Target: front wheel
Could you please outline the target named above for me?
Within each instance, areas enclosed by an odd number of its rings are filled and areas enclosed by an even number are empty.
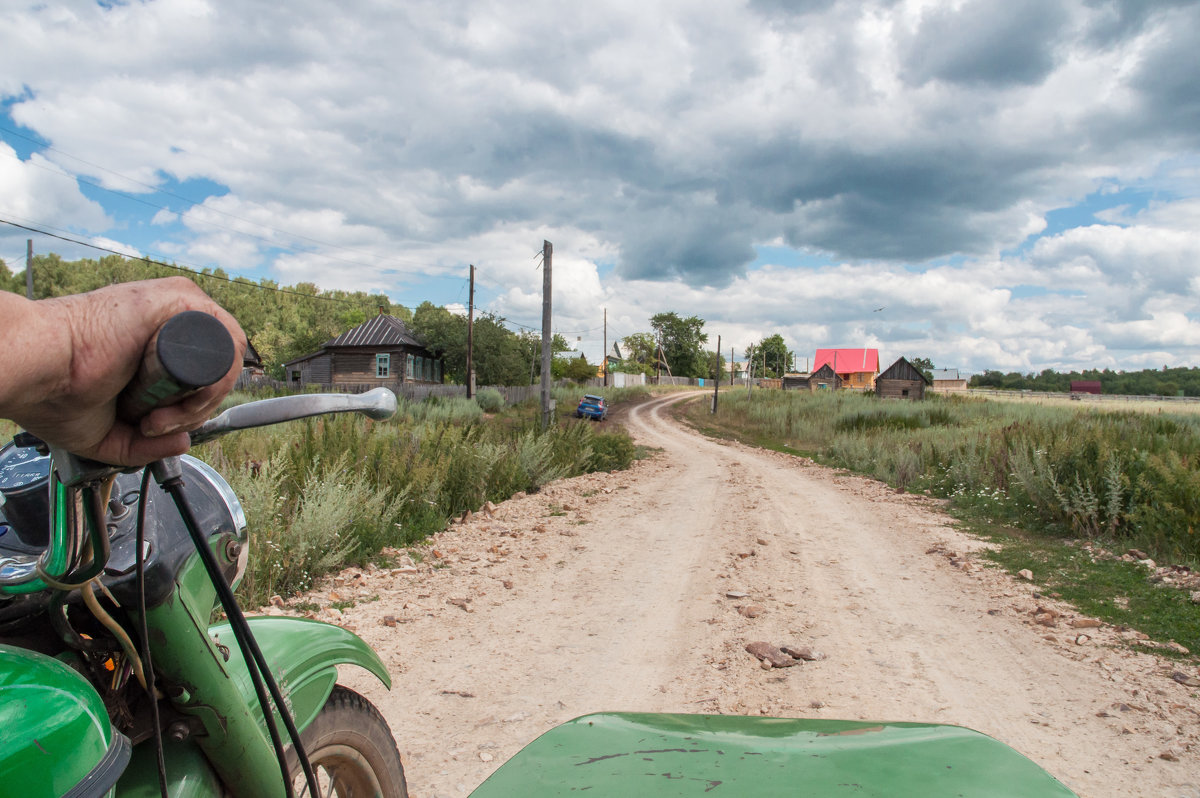
[[[401,760],[389,727],[377,709],[360,694],[336,684],[327,701],[310,725],[301,732],[301,737],[316,777],[321,797],[355,798],[359,796],[382,796],[386,798],[408,798]],[[296,796],[307,796],[307,784],[298,759],[289,748],[288,757]]]

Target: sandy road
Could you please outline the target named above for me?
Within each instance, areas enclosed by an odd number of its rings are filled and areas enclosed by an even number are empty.
[[[1169,678],[1174,665],[1115,646],[1117,630],[1070,628],[1073,610],[1034,595],[1032,586],[975,564],[970,555],[980,544],[953,529],[934,503],[791,457],[705,439],[669,420],[665,408],[677,395],[635,407],[626,423],[637,440],[662,452],[627,472],[568,479],[449,528],[421,549],[415,567],[341,575],[308,601],[357,601],[341,615],[327,608],[321,614],[357,631],[383,655],[396,684],[390,693],[359,672],[343,678],[376,702],[395,730],[414,797],[463,796],[526,743],[553,725],[592,710],[708,712],[957,723],[994,735],[1034,759],[1083,797],[1122,796],[1200,797],[1200,696]],[[810,646],[826,658],[787,669],[764,670],[743,648],[756,640]],[[1038,605],[1063,613],[1053,629],[1031,621]]]

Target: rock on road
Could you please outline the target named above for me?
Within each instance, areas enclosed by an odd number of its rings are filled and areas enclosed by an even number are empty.
[[[530,740],[557,724],[591,711],[626,710],[935,722],[965,725],[998,738],[1039,763],[1082,797],[1137,796],[1200,798],[1200,701],[1197,690],[1171,681],[1172,663],[1116,646],[1117,630],[1071,627],[1076,611],[1034,594],[1034,586],[983,566],[973,555],[984,544],[955,530],[935,502],[789,456],[708,439],[671,421],[667,407],[695,395],[672,394],[635,407],[625,422],[637,442],[661,450],[629,471],[567,479],[456,524],[416,549],[411,566],[343,572],[303,600],[325,606],[317,615],[355,630],[382,655],[395,683],[390,693],[362,671],[343,669],[342,680],[377,703],[396,735],[413,798],[464,796]],[[807,647],[821,659],[769,670],[744,649],[751,642]],[[327,606],[355,602],[341,614]]]

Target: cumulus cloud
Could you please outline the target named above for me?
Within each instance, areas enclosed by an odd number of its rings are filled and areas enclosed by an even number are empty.
[[[153,188],[199,178],[223,190],[152,214],[144,248],[238,273],[256,269],[279,280],[378,290],[462,273],[475,262],[495,310],[528,324],[540,317],[540,280],[531,258],[545,237],[556,245],[556,310],[565,328],[591,329],[605,306],[618,326],[645,329],[645,317],[666,308],[703,316],[741,345],[781,330],[799,349],[875,342],[958,366],[1122,363],[1136,340],[1182,359],[1197,355],[1185,307],[1167,307],[1166,298],[1196,299],[1196,261],[1194,175],[1179,173],[1196,155],[1200,90],[1189,67],[1200,38],[1200,3],[1126,0],[804,0],[715,0],[699,15],[691,4],[599,2],[581,6],[426,0],[398,5],[159,0],[145,4],[35,5],[0,12],[0,22],[24,35],[0,53],[0,99],[12,120],[53,145],[25,159],[0,151],[6,201],[36,220],[120,239],[122,221],[81,191],[73,176],[150,198]],[[1173,187],[1140,213],[1110,213],[1046,236],[1048,213],[1083,201],[1102,186]],[[827,265],[764,264],[757,255],[767,242],[780,242]],[[1173,350],[1146,328],[1172,329]]]

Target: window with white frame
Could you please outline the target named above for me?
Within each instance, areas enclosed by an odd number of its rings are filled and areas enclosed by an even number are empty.
[[[376,354],[376,377],[383,379],[390,377],[390,354],[384,353]]]

